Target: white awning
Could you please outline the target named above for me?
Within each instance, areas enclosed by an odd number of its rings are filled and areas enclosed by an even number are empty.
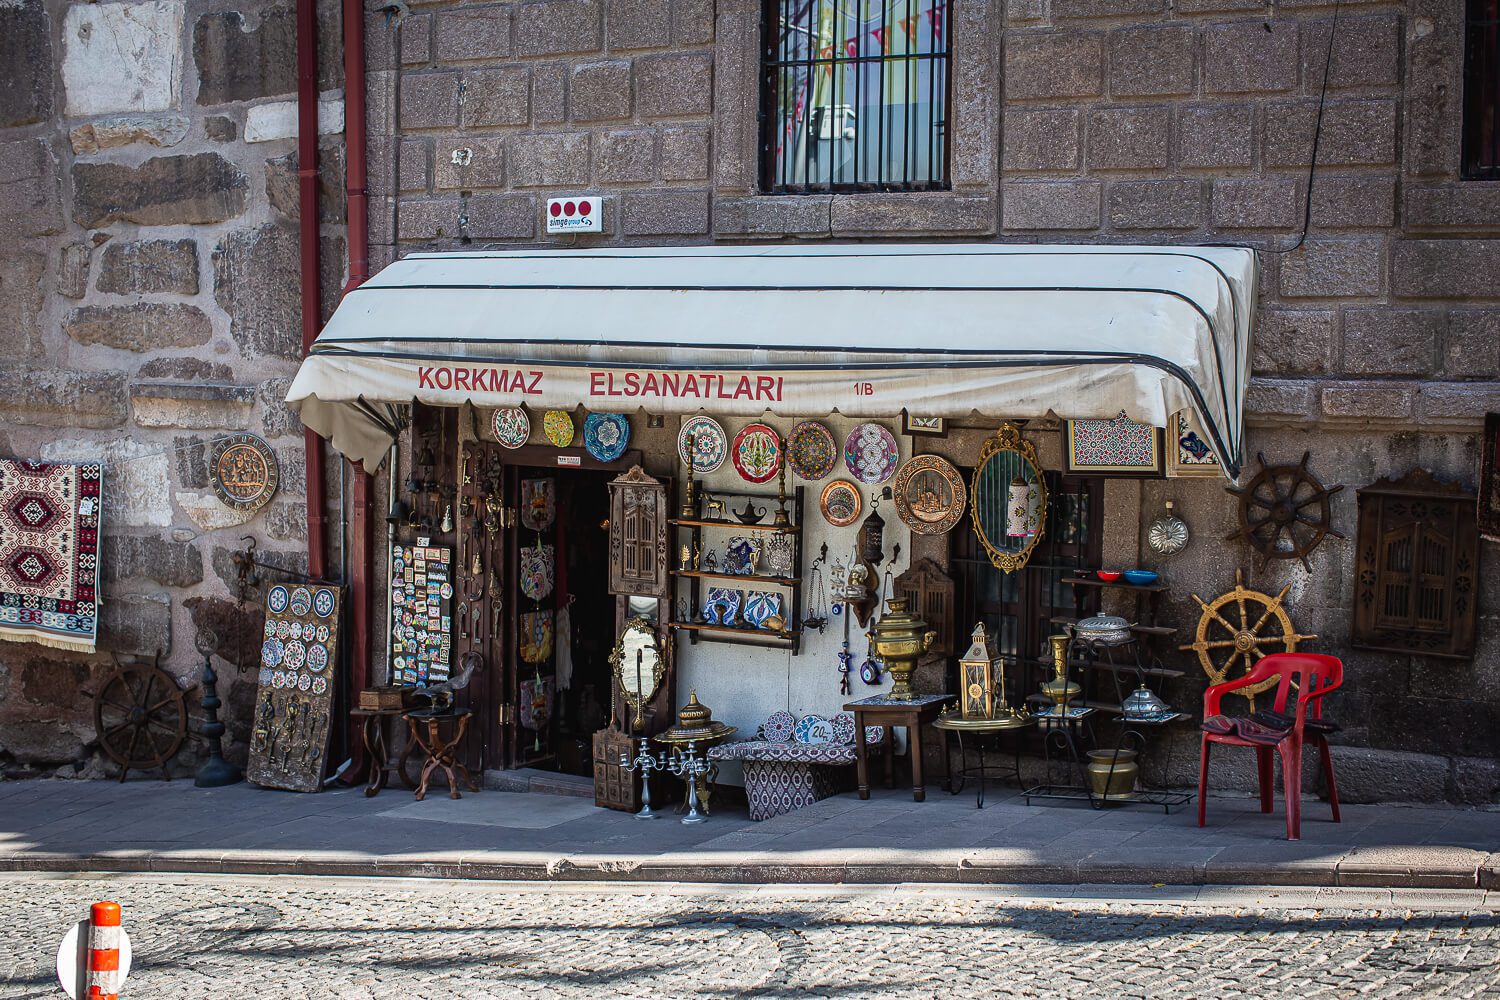
[[[395,433],[394,406],[417,400],[430,404],[631,411],[801,416],[831,413],[889,419],[906,410],[918,416],[1112,418],[1120,413],[1162,427],[1176,410],[1193,409],[1227,475],[1238,475],[1257,275],[1255,252],[1241,248],[975,245],[780,245],[416,254],[402,259],[346,295],[300,368],[287,399],[306,425],[372,472],[381,462]]]

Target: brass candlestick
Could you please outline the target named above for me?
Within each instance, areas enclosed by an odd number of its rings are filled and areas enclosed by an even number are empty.
[[[1081,694],[1081,685],[1067,679],[1067,659],[1070,637],[1064,633],[1048,637],[1052,650],[1055,675],[1053,680],[1042,685],[1041,692],[1053,701],[1059,715],[1066,717],[1069,702]]]
[[[778,447],[781,458],[778,469],[778,508],[773,518],[773,526],[780,528],[789,527],[790,523],[787,511],[787,496],[785,488],[785,481],[787,460],[786,445],[785,439],[778,437]]]
[[[687,473],[683,503],[679,515],[680,520],[693,520],[697,519],[696,484],[694,479],[695,463],[695,441],[696,435],[689,435],[687,439]]]

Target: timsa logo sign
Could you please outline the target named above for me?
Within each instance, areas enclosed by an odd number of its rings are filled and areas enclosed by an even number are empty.
[[[602,200],[598,197],[549,198],[547,208],[546,231],[550,233],[602,233]]]

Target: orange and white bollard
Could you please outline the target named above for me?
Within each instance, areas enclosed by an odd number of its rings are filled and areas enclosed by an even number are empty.
[[[87,994],[88,1000],[118,1000],[121,963],[121,907],[115,902],[103,901],[92,904],[89,936]]]

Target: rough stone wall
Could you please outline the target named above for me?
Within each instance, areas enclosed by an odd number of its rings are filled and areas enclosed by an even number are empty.
[[[94,773],[90,699],[111,664],[106,652],[147,656],[161,648],[165,667],[188,683],[202,664],[193,643],[199,625],[215,629],[224,655],[254,662],[260,640],[236,613],[230,553],[252,534],[268,561],[305,569],[304,453],[301,425],[281,401],[300,349],[295,133],[295,37],[291,2],[226,3],[173,0],[93,4],[22,0],[0,5],[0,60],[8,79],[0,94],[0,322],[9,347],[0,374],[0,454],[59,460],[103,458],[107,465],[100,656],[71,655],[28,644],[0,642],[0,768],[14,773],[62,765],[63,773]],[[324,13],[319,87],[324,95],[323,191],[325,309],[331,309],[342,278],[342,100],[336,3]],[[248,520],[219,504],[207,479],[207,458],[216,434],[239,429],[263,434],[281,461],[281,492],[261,514]],[[230,695],[231,738],[244,739],[255,675],[222,669],[221,696]]]
[[[758,194],[756,172],[760,0],[551,0],[496,4],[414,1],[407,17],[370,20],[374,261],[377,265],[415,248],[868,238],[1250,245],[1264,250],[1247,452],[1293,462],[1307,449],[1322,480],[1350,486],[1335,502],[1334,527],[1355,534],[1355,488],[1418,465],[1473,484],[1482,413],[1500,408],[1500,184],[1459,181],[1463,5],[1441,0],[1345,0],[1329,67],[1316,180],[1308,191],[1308,168],[1334,10],[1331,0],[955,0],[951,192],[780,197]],[[1281,563],[1260,571],[1247,547],[1221,541],[1233,528],[1233,500],[1213,481],[1110,482],[1108,561],[1160,567],[1175,586],[1167,617],[1190,630],[1198,620],[1189,592],[1210,598],[1232,587],[1236,566],[1262,591],[1288,584],[1295,623],[1345,659],[1349,674],[1338,712],[1351,723],[1341,760],[1348,797],[1494,801],[1500,793],[1500,597],[1489,587],[1481,597],[1480,653],[1471,664],[1349,651],[1351,544],[1332,537],[1312,557],[1312,573]],[[541,214],[546,194],[602,194],[607,228],[600,237],[545,237]],[[1173,560],[1158,560],[1144,545],[1144,528],[1170,497],[1196,532],[1193,546]],[[1196,712],[1203,679],[1192,672],[1175,697]],[[1180,781],[1195,775],[1196,755],[1185,745],[1173,770]],[[1308,197],[1311,226],[1299,242]]]

